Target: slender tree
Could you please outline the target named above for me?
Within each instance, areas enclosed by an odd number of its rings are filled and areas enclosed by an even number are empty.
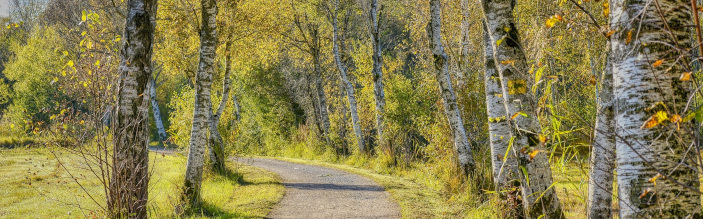
[[[701,218],[701,204],[697,163],[691,158],[698,150],[692,138],[695,132],[691,123],[680,119],[685,112],[691,87],[689,79],[688,54],[680,54],[689,51],[681,48],[691,45],[689,27],[692,20],[688,1],[665,0],[655,1],[611,0],[610,29],[615,31],[611,37],[610,50],[612,58],[614,99],[616,106],[616,149],[619,213],[621,219],[640,218]]]
[[[149,103],[147,91],[152,71],[151,60],[152,55],[155,24],[152,20],[156,13],[157,0],[129,0],[124,35],[125,40],[121,52],[121,61],[118,72],[120,76],[117,94],[117,104],[114,117],[113,130],[113,139],[114,147],[112,161],[112,172],[107,199],[108,213],[110,217],[147,218],[147,206],[149,177],[148,172],[148,144],[149,136],[148,121]]]
[[[189,204],[194,205],[198,205],[201,185],[205,151],[208,144],[207,131],[209,119],[212,112],[212,106],[210,98],[211,92],[212,79],[215,67],[214,63],[216,55],[217,39],[217,25],[216,18],[218,10],[217,5],[215,0],[202,0],[201,3],[202,10],[201,14],[202,18],[202,26],[200,30],[200,58],[196,82],[196,89],[195,103],[188,158],[186,169],[184,188],[184,197]]]
[[[224,141],[218,129],[221,116],[223,113],[229,98],[231,89],[231,70],[232,60],[230,52],[232,44],[229,40],[225,45],[226,61],[225,72],[223,81],[223,92],[221,101],[216,111],[211,115],[209,124],[210,138],[209,136],[210,158],[212,163],[212,167],[215,171],[224,172],[225,168]]]
[[[518,32],[513,15],[513,11],[515,4],[515,0],[495,0],[491,1],[483,0],[482,4],[496,64],[498,72],[502,85],[502,93],[505,103],[507,118],[510,122],[511,128],[512,149],[518,157],[518,165],[526,171],[522,171],[521,182],[522,201],[528,218],[537,218],[545,216],[549,218],[562,218],[563,214],[554,188],[549,161],[548,150],[544,148],[544,137],[540,138],[541,130],[537,115],[534,98],[529,92],[529,87],[526,78],[529,78],[525,55],[521,45]]]
[[[441,29],[441,4],[439,0],[430,0],[430,6],[431,20],[427,26],[427,32],[431,47],[432,54],[434,58],[434,69],[436,78],[438,82],[439,88],[444,104],[445,113],[449,122],[454,140],[454,146],[457,153],[460,165],[465,174],[472,172],[475,167],[471,146],[468,141],[462,119],[459,110],[448,69],[448,56],[445,52],[442,42]]]
[[[371,0],[371,8],[369,12],[370,30],[373,49],[372,59],[373,61],[373,67],[372,71],[374,86],[374,97],[376,105],[376,125],[379,144],[384,144],[385,141],[383,136],[384,128],[385,102],[385,95],[383,81],[383,58],[382,53],[383,49],[381,43],[380,27],[381,23],[380,19],[382,10],[378,0]]]
[[[610,65],[610,60],[611,56],[607,56],[606,65],[601,77],[601,88],[598,94],[598,107],[597,118],[595,126],[594,140],[591,146],[590,169],[588,200],[588,214],[589,218],[612,218],[611,205],[612,207],[613,184],[615,164],[615,149],[616,145],[614,109],[613,96],[613,78],[612,65]]]
[[[333,51],[336,64],[340,73],[341,80],[344,85],[344,90],[346,91],[350,109],[354,132],[357,139],[357,144],[359,148],[360,152],[365,152],[364,140],[361,128],[359,122],[360,121],[357,110],[357,104],[356,99],[354,93],[354,87],[352,83],[348,80],[347,73],[347,69],[340,57],[339,45],[336,43],[339,39],[338,20],[339,0],[336,0],[332,14],[333,32]]]
[[[163,122],[161,118],[161,112],[160,108],[158,104],[157,95],[157,90],[158,86],[156,81],[162,73],[158,71],[150,81],[149,88],[149,95],[152,108],[152,112],[155,123],[157,129],[157,133],[160,141],[163,143],[167,141],[168,137]]]

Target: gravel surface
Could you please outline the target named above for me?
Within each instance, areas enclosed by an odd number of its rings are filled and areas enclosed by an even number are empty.
[[[399,208],[397,204],[391,200],[390,195],[379,185],[369,179],[340,170],[317,166],[298,164],[271,159],[257,158],[247,158],[239,161],[246,164],[269,170],[278,174],[282,177],[286,192],[284,197],[267,218],[378,218],[400,218]]]

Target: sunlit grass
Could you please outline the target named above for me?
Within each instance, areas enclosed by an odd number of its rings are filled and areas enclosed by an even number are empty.
[[[65,218],[88,217],[93,213],[100,214],[100,207],[86,194],[91,194],[97,203],[104,204],[104,198],[100,184],[77,156],[64,153],[56,153],[60,159],[56,159],[52,153],[44,149],[13,149],[0,151],[0,218]],[[279,177],[273,173],[262,169],[228,162],[228,168],[235,172],[226,176],[209,172],[205,173],[202,190],[203,207],[196,212],[180,217],[193,218],[215,217],[220,218],[263,218],[283,196],[284,190]],[[174,210],[179,203],[186,160],[182,155],[165,155],[150,153],[150,172],[152,172],[149,191],[148,211],[151,218],[170,218],[177,217]],[[84,192],[72,178],[78,179],[88,193]],[[68,172],[59,165],[59,161],[69,168]]]

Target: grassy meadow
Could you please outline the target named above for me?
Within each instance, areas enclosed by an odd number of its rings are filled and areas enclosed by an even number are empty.
[[[18,149],[0,149],[0,213],[0,218],[89,218],[102,216],[100,205],[104,205],[104,197],[100,183],[79,156],[57,151],[52,152],[47,149],[16,148]],[[151,218],[263,218],[283,196],[284,190],[279,177],[274,173],[261,169],[228,161],[227,166],[233,173],[226,176],[209,172],[205,173],[202,188],[203,207],[197,212],[189,212],[185,214],[176,214],[175,210],[180,200],[180,191],[183,181],[186,158],[178,154],[169,155],[150,153],[150,165],[151,179],[149,193],[148,211]]]

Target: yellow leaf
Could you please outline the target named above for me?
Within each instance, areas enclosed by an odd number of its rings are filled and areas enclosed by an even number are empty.
[[[66,65],[70,67],[73,67],[74,66],[74,62],[72,61],[68,61],[68,63]]]
[[[80,124],[84,124],[84,120],[82,120],[81,119]]]
[[[554,15],[557,20],[562,21],[563,21],[563,17],[561,15],[557,14]]]
[[[516,60],[504,60],[500,62],[502,63],[500,64],[507,65],[514,65],[515,61]]]
[[[545,24],[547,28],[550,28],[554,26],[558,21],[558,19],[557,19],[552,16],[551,18],[550,16],[550,18],[546,20]]]
[[[659,173],[657,173],[654,177],[650,178],[649,181],[650,182],[654,184],[655,187],[656,185],[656,181],[659,177],[663,176]]]
[[[645,197],[646,197],[646,195],[652,191],[652,188],[647,188],[643,190],[643,193],[638,197],[641,199]]]
[[[627,37],[625,43],[627,45],[629,45],[630,41],[631,43],[632,37],[632,30],[630,30],[629,32],[628,30]]]
[[[10,127],[12,129],[14,129],[15,125],[13,124],[11,124]]]
[[[510,120],[514,120],[518,115],[519,117],[519,113],[520,112],[516,113],[515,114],[511,116]]]
[[[616,30],[612,30],[608,32],[604,35],[607,37],[609,37],[614,34]]]
[[[666,112],[664,111],[659,111],[653,115],[647,120],[645,122],[640,128],[641,129],[648,129],[652,128],[666,120],[668,120],[668,116]]]
[[[657,67],[662,65],[664,60],[665,59],[659,59],[661,60],[657,60],[654,64],[653,62],[652,67]]]
[[[680,116],[681,115],[675,114],[671,116],[669,120],[671,121],[669,122],[676,123],[677,123],[681,121],[682,119],[682,117]]]
[[[496,46],[500,46],[500,45],[503,41],[505,39],[500,39],[496,41]]]
[[[605,3],[602,3],[603,12],[603,16],[606,17],[610,16],[609,15],[609,4],[607,2],[603,2]]]
[[[87,16],[86,11],[82,11],[81,21],[85,22],[87,20]]]
[[[100,64],[100,60],[98,60],[95,62],[95,66],[98,66],[99,68]]]
[[[679,80],[682,81],[689,81],[691,79],[692,73],[693,72],[685,72],[680,76]]]
[[[537,156],[538,153],[542,151],[540,150],[537,149],[533,150],[533,151],[529,153],[529,159],[531,160],[536,156]]]
[[[539,134],[539,139],[540,143],[545,143],[547,139],[545,135],[541,134]]]

